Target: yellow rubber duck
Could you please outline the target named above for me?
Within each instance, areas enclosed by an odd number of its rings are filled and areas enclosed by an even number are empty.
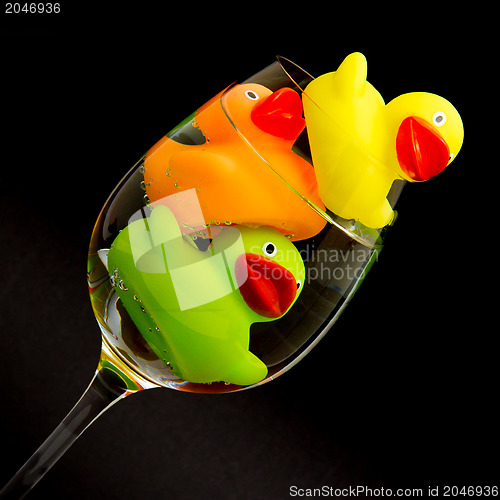
[[[394,180],[424,181],[441,172],[456,156],[463,142],[463,123],[457,111],[446,99],[430,93],[418,92],[404,94],[385,104],[381,95],[367,80],[367,61],[363,54],[357,52],[351,54],[342,62],[337,71],[325,74],[312,81],[305,89],[303,95],[304,112],[320,197],[324,204],[337,215],[346,219],[354,219],[369,227],[380,228],[393,221],[394,212],[386,197]]]

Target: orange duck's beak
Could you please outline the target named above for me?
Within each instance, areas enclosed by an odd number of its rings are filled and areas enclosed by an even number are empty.
[[[291,89],[286,87],[276,91],[272,94],[264,99],[258,102],[251,112],[251,118],[254,124],[261,130],[274,136],[290,140],[295,140],[300,134],[305,127],[305,121],[302,116],[302,102],[298,94]]]

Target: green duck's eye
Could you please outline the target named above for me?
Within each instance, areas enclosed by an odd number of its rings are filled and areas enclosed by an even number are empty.
[[[262,249],[265,255],[269,257],[271,257],[275,256],[277,252],[277,248],[275,244],[271,242],[267,242],[263,245]]]

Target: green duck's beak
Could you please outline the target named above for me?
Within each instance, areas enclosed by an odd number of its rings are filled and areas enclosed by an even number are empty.
[[[247,305],[256,313],[267,318],[277,318],[284,315],[293,302],[297,292],[297,281],[291,272],[273,260],[257,254],[246,253],[239,256],[236,262],[236,275],[238,280],[240,292]],[[246,278],[241,280],[237,276]]]

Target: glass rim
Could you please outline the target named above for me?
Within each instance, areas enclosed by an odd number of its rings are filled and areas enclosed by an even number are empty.
[[[283,71],[287,76],[302,93],[305,93],[305,89],[303,89],[299,83],[297,83],[290,73],[283,65],[282,61],[286,61],[288,63],[292,65],[298,70],[305,74],[305,75],[311,79],[311,81],[316,78],[300,66],[288,58],[277,54],[276,59]]]

